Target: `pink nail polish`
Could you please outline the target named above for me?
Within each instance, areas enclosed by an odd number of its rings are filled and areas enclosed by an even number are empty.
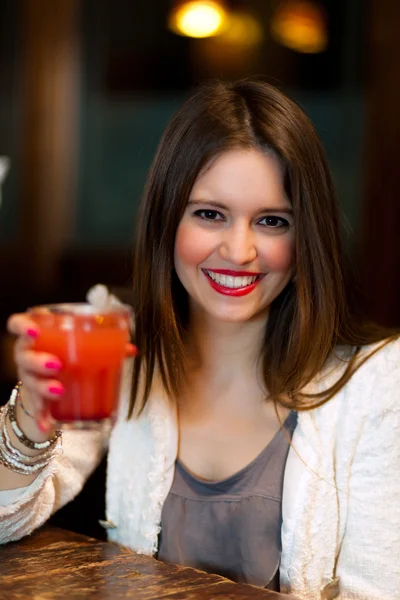
[[[37,338],[38,336],[38,331],[37,331],[33,329],[27,329],[26,334],[31,337],[33,338]]]
[[[49,392],[55,395],[62,395],[64,392],[64,388],[60,386],[49,386],[48,389]]]
[[[37,426],[39,430],[43,433],[45,433],[47,431],[47,427],[46,424],[42,420],[38,420],[37,422]]]
[[[60,362],[53,361],[49,361],[45,363],[45,368],[53,370],[60,370],[62,365],[61,364]]]

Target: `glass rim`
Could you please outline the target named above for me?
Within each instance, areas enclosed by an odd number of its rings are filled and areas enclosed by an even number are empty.
[[[133,312],[132,306],[125,304],[121,304],[104,307],[97,307],[87,302],[68,302],[66,303],[57,303],[38,305],[28,308],[28,314],[46,314],[47,310],[51,314],[57,316],[70,316],[95,317],[98,315],[126,314],[131,316]]]

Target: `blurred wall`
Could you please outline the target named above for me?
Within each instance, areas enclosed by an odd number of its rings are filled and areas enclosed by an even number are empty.
[[[19,112],[20,100],[18,82],[18,75],[20,71],[20,45],[17,8],[17,4],[11,0],[7,0],[1,3],[0,34],[0,156],[6,156],[10,158],[12,167],[8,174],[2,187],[2,202],[0,208],[0,240],[12,242],[17,234],[19,213],[18,208],[18,171],[15,167],[18,163],[18,146]]]
[[[140,199],[146,175],[158,141],[168,120],[181,104],[184,94],[178,94],[173,98],[150,98],[115,102],[91,97],[89,93],[83,98],[81,109],[82,113],[77,218],[74,243],[87,246],[127,244],[132,240],[134,216]],[[362,181],[364,98],[360,92],[314,94],[297,92],[292,95],[304,108],[314,123],[326,150],[343,210],[350,225],[356,232],[359,227]]]
[[[399,322],[398,255],[394,246],[397,233],[394,209],[397,190],[397,155],[400,105],[398,75],[400,9],[396,0],[318,2],[329,14],[329,43],[326,52],[312,56],[301,55],[274,42],[267,27],[279,0],[231,1],[232,8],[250,7],[265,29],[261,44],[240,52],[216,39],[208,41],[190,40],[170,33],[166,26],[170,2],[133,3],[129,0],[59,0],[3,0],[0,28],[0,153],[11,157],[12,166],[3,187],[3,200],[0,212],[0,273],[3,283],[1,300],[3,320],[10,310],[23,308],[35,301],[81,298],[89,285],[100,280],[123,287],[129,283],[133,222],[148,168],[164,126],[191,86],[211,74],[237,73],[262,76],[281,87],[301,103],[311,117],[324,144],[345,216],[354,232],[352,238],[354,254],[364,272],[364,284],[374,318],[392,323]],[[379,227],[374,225],[376,198],[385,209]],[[387,281],[396,281],[397,288],[387,288]],[[381,175],[389,164],[388,176]],[[374,278],[368,267],[373,264]]]
[[[193,83],[197,83],[198,63],[202,61],[202,70],[210,73],[210,66],[206,67],[207,40],[186,41],[166,31],[169,2],[160,2],[156,10],[149,4],[134,5],[126,1],[95,3],[89,0],[82,12],[82,72],[80,102],[79,180],[77,203],[77,217],[74,244],[94,247],[100,245],[116,246],[130,243],[133,233],[133,221],[149,165],[166,122],[181,103],[187,92],[186,86],[190,80],[187,70],[192,73]],[[262,22],[265,38],[257,56],[253,55],[240,74],[248,75],[264,73],[267,79],[283,88],[299,102],[311,117],[325,146],[344,213],[350,226],[357,232],[359,227],[362,186],[363,127],[365,110],[362,71],[363,26],[365,14],[365,3],[361,0],[354,0],[350,3],[338,2],[330,17],[331,22],[330,56],[324,64],[318,56],[300,57],[293,63],[294,52],[278,47],[271,38],[267,27],[277,4],[253,1],[235,4],[252,8]],[[230,56],[226,56],[220,71],[211,74],[231,73]],[[147,63],[146,69],[155,71],[149,76],[136,66],[137,61]],[[164,51],[171,59],[164,58],[165,68],[154,55]],[[166,42],[154,42],[154,49],[148,43],[153,28],[153,39],[165,38]],[[180,71],[181,82],[173,71]],[[175,47],[177,43],[188,45]],[[188,67],[188,55],[192,58]]]

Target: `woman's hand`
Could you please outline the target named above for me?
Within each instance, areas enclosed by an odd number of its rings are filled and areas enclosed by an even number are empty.
[[[35,351],[33,347],[34,341],[40,334],[39,326],[25,314],[14,314],[8,319],[7,326],[8,331],[17,337],[14,348],[14,358],[16,365],[18,377],[23,385],[20,393],[25,410],[33,417],[39,430],[43,432],[51,430],[54,426],[48,407],[49,401],[56,401],[64,394],[64,387],[57,377],[63,365],[58,357],[47,353]]]
[[[16,364],[18,377],[23,384],[20,393],[25,410],[33,417],[39,430],[44,433],[54,428],[54,422],[48,408],[49,402],[58,400],[64,394],[64,385],[56,378],[63,366],[61,360],[55,355],[37,351],[33,349],[34,340],[40,335],[40,329],[36,323],[29,318],[27,314],[21,314],[14,314],[8,319],[7,326],[8,331],[17,337],[14,349],[14,359]],[[135,357],[138,353],[137,348],[129,342],[126,346],[126,357]]]

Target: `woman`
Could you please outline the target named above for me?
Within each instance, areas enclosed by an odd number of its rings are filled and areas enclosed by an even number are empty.
[[[400,588],[400,512],[396,501],[400,490],[397,467],[400,456],[400,343],[396,336],[365,326],[351,309],[346,290],[336,202],[324,154],[310,121],[296,104],[268,84],[246,81],[233,84],[213,83],[194,94],[171,121],[164,134],[149,175],[138,222],[134,270],[135,343],[140,350],[121,395],[121,408],[109,441],[106,526],[111,539],[168,562],[186,564],[273,589],[279,589],[303,598],[397,598]],[[20,538],[40,525],[58,508],[73,498],[101,457],[104,441],[100,433],[64,432],[64,455],[52,455],[39,474],[21,475],[0,464],[3,498],[0,512],[2,541]],[[45,401],[55,400],[63,391],[55,375],[62,366],[56,357],[31,352],[29,339],[41,333],[23,314],[10,317],[9,330],[18,336],[15,355],[22,386],[15,416],[26,436],[36,441],[51,439],[54,430],[46,425]]]

